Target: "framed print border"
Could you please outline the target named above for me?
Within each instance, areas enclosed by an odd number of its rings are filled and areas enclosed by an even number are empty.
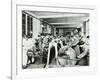
[[[22,70],[20,64],[22,64],[22,53],[20,56],[19,52],[23,50],[18,49],[22,46],[22,41],[21,34],[20,36],[21,31],[19,26],[21,26],[21,21],[20,23],[21,18],[20,11],[23,10],[27,9],[30,10],[28,9],[32,10],[34,6],[34,10],[36,10],[40,8],[43,11],[45,7],[46,11],[48,11],[47,9],[51,10],[49,11],[55,11],[53,10],[58,9],[58,11],[56,10],[55,12],[59,12],[60,10],[65,10],[65,9],[69,11],[70,13],[70,11],[74,12],[76,12],[74,11],[79,12],[80,9],[81,12],[85,12],[86,14],[86,11],[90,13],[91,15],[91,21],[90,26],[92,26],[91,29],[90,34],[91,32],[90,36],[92,35],[93,37],[93,33],[96,33],[96,30],[92,30],[95,29],[94,26],[95,24],[96,26],[96,22],[92,20],[95,19],[96,19],[96,9],[92,7],[91,8],[89,7],[90,8],[86,7],[88,8],[84,7],[79,7],[63,6],[59,4],[59,6],[55,6],[51,4],[48,4],[48,6],[43,4],[38,5],[36,2],[36,4],[32,3],[34,4],[31,3],[25,4],[22,2],[20,5],[19,1],[17,4],[17,2],[13,2],[12,5],[12,13],[11,11],[12,15],[11,13],[12,22],[11,20],[12,24],[11,22],[12,26],[11,25],[12,29],[11,27],[12,31],[11,33],[12,37],[12,49],[11,58],[12,56],[11,63],[11,72],[12,80],[17,79],[21,79],[23,80],[26,75],[29,76],[26,78],[38,78],[40,74],[41,75],[40,77],[45,76],[47,77],[55,77],[55,74],[54,76],[53,74],[58,72],[57,71],[60,73],[56,74],[56,75],[60,75],[63,76],[63,74],[62,75],[60,74],[62,71],[62,73],[66,73],[66,71],[64,70],[68,70],[68,71],[72,70],[70,73],[69,71],[70,75],[69,73],[70,76],[72,73],[72,71],[75,71],[75,73],[73,73],[73,74],[77,73],[79,76],[80,74],[78,74],[84,72],[82,71],[84,70],[85,73],[86,69],[88,74],[89,72],[90,74],[92,70],[93,73],[95,73],[97,69],[97,65],[94,60],[94,59],[92,60],[94,63],[91,65],[95,65],[93,67],[89,66],[91,67],[83,67],[79,68],[80,67],[74,68],[73,66],[73,69],[71,68],[66,69],[67,68],[61,68],[61,70],[57,69],[48,69],[42,70],[44,69],[29,70],[30,69],[26,70]],[[92,54],[94,55],[90,58],[93,58],[94,56],[95,60],[96,60],[96,54]],[[94,37],[90,38],[94,40],[95,43],[97,41],[93,38],[97,37],[95,35]],[[32,75],[35,71],[36,75],[35,76],[32,76]],[[52,76],[49,76],[47,75],[50,74],[53,72]],[[93,42],[93,41],[90,42],[90,43],[95,46],[97,46],[91,42]],[[82,69],[80,68],[84,69],[82,70],[78,70],[77,68]],[[91,49],[95,48],[92,45]],[[93,51],[96,52],[96,49]],[[38,73],[39,72],[40,72],[38,76],[37,73],[38,75]],[[34,72],[29,72],[31,71],[32,71]],[[28,73],[30,74],[28,75],[27,75]],[[87,69],[92,69],[90,70]],[[61,11],[63,12],[65,11]],[[25,74],[23,74],[24,72]]]

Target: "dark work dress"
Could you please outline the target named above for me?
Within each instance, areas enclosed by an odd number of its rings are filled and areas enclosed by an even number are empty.
[[[43,54],[42,63],[46,64],[47,62],[47,60],[48,50],[44,49],[43,50]]]
[[[86,55],[77,62],[76,65],[84,66],[88,66],[89,64],[89,52],[87,52],[87,55]],[[80,52],[82,53],[83,52],[83,48],[80,47]]]
[[[57,43],[57,49],[59,53],[59,49],[61,48],[61,44],[59,43]]]
[[[53,45],[50,49],[50,55],[49,60],[49,64],[51,64],[55,56],[55,47]]]

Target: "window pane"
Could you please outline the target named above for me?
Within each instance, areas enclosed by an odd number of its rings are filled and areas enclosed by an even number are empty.
[[[22,15],[22,34],[23,38],[25,35],[26,29],[25,31],[26,23],[26,16],[23,12]]]
[[[32,38],[33,27],[32,29],[33,26],[32,25],[32,17],[31,16],[27,16],[27,36],[28,38]]]

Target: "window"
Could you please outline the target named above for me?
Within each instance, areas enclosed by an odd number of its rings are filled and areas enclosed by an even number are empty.
[[[26,33],[26,16],[23,12],[22,14],[22,36],[24,37]]]
[[[27,36],[25,37],[32,38],[33,30],[33,18],[29,15],[23,12],[22,15],[22,37]]]

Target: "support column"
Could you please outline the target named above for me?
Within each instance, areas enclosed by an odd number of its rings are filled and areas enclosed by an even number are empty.
[[[86,21],[86,36],[90,35],[89,34],[89,21],[90,20]]]
[[[84,35],[86,35],[86,21],[84,22],[83,23]]]
[[[56,36],[56,28],[54,26],[54,36]]]

